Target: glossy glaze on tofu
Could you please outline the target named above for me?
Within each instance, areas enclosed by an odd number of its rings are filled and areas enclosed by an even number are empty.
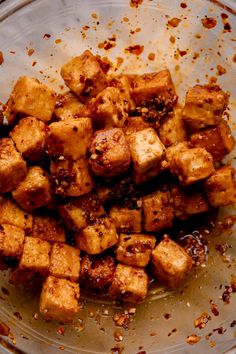
[[[229,123],[227,108],[229,95],[216,85],[196,85],[188,89],[183,107],[179,102],[170,70],[133,75],[123,72],[116,74],[102,58],[87,50],[82,54],[68,59],[61,69],[61,76],[68,89],[58,94],[47,85],[29,76],[23,76],[18,79],[6,104],[0,112],[0,196],[0,270],[9,270],[9,282],[16,285],[37,287],[42,290],[40,298],[40,314],[47,320],[55,320],[61,323],[73,322],[80,309],[79,301],[80,289],[98,296],[108,296],[112,301],[134,303],[142,302],[147,297],[149,284],[156,280],[157,284],[173,289],[186,286],[184,282],[194,266],[199,266],[203,261],[207,265],[204,242],[199,246],[196,239],[184,242],[182,236],[186,229],[189,240],[189,229],[214,213],[216,208],[236,204],[235,170],[225,157],[234,150],[235,142]]]

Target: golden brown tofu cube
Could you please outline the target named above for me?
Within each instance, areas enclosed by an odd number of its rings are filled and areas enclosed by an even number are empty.
[[[22,256],[20,260],[19,267],[23,269],[27,269],[42,274],[40,275],[45,276],[48,274],[50,263],[50,252],[51,248],[50,244],[46,241],[37,238],[29,237],[25,237],[25,241],[24,243]]]
[[[235,169],[231,166],[224,166],[217,169],[213,175],[204,182],[205,191],[207,195],[210,205],[214,207],[225,206],[236,203],[236,192],[235,173]]]
[[[175,95],[175,89],[171,77],[169,70],[163,70],[159,72],[147,73],[142,75],[138,75],[134,80],[133,84],[132,97],[137,105],[139,105],[146,101],[157,97],[161,97],[165,99],[173,99]]]
[[[59,206],[59,211],[62,218],[66,226],[71,230],[75,231],[79,231],[89,225],[90,222],[101,216],[105,215],[104,209],[101,203],[96,194],[92,193],[89,193],[77,198],[73,198],[70,202]]]
[[[113,75],[109,77],[109,86],[115,87],[119,89],[124,98],[129,102],[131,110],[135,108],[135,104],[131,97],[131,81],[129,76],[125,74],[121,74],[119,75]]]
[[[97,219],[90,225],[85,228],[78,233],[76,238],[77,242],[78,248],[90,254],[98,254],[109,248],[113,246],[118,242],[118,238],[114,224],[110,220],[110,219],[106,217]]]
[[[80,267],[80,251],[73,247],[65,244],[59,243],[55,243],[52,247],[51,251],[50,260],[50,266],[49,271],[50,275],[60,278],[64,278],[73,281],[77,281],[79,277]]]
[[[4,256],[5,257],[9,257],[19,259],[22,253],[25,234],[23,229],[16,226],[5,224],[1,224],[0,227],[0,255]]]
[[[94,183],[90,174],[87,161],[85,159],[81,159],[76,161],[62,160],[56,160],[55,162],[51,162],[50,169],[52,180],[54,184],[54,189],[55,193],[64,196],[69,196],[73,197],[80,196],[84,194],[88,193],[93,189]]]
[[[46,320],[53,320],[57,321],[61,323],[68,323],[72,322],[75,316],[76,316],[80,309],[78,301],[80,294],[79,285],[75,283],[65,279],[60,279],[52,276],[48,276],[44,283],[40,298],[40,312]]]
[[[129,117],[127,120],[125,125],[123,129],[126,137],[126,139],[128,142],[133,133],[135,133],[143,130],[150,127],[149,126],[149,125],[142,117],[138,116],[136,117]]]
[[[187,134],[185,124],[182,118],[182,112],[181,108],[176,108],[172,114],[170,114],[169,118],[160,126],[158,130],[160,138],[160,139],[165,146],[169,146],[173,144],[187,140]]]
[[[141,226],[142,218],[142,210],[140,209],[131,209],[124,207],[116,206],[112,206],[109,212],[109,215],[116,228],[118,232],[131,232],[140,233],[142,228]]]
[[[20,120],[19,122],[10,133],[10,135],[14,142],[18,151],[23,155],[23,157],[28,159],[31,161],[37,161],[43,158],[46,148],[46,125],[41,121],[33,117],[27,117]]]
[[[57,97],[57,100],[55,108],[54,113],[58,120],[68,120],[76,118],[81,117],[81,113],[83,117],[84,115],[84,110],[85,106],[84,105],[73,92],[67,92],[63,94],[59,94]]]
[[[34,219],[33,228],[31,236],[34,237],[39,238],[46,241],[54,243],[55,242],[60,242],[65,243],[66,239],[65,235],[65,231],[62,222],[55,217],[48,215],[44,215],[40,216],[35,216]]]
[[[125,302],[136,303],[140,302],[144,300],[147,294],[148,286],[148,277],[144,269],[136,267],[120,264],[118,264],[114,275],[112,283],[109,289],[109,293],[110,297],[116,300],[120,300]]]
[[[22,210],[12,199],[0,198],[0,224],[7,224],[16,226],[25,230],[25,233],[28,234],[31,232],[33,224],[33,219],[32,215]]]
[[[93,132],[92,127],[92,122],[90,118],[79,118],[77,119],[69,119],[65,121],[55,122],[49,125],[49,130],[47,136],[47,147],[49,155],[54,157],[58,157],[62,156],[69,159],[76,160],[85,156],[86,153],[91,141]]]
[[[191,258],[182,247],[173,241],[167,236],[165,236],[152,252],[152,261],[154,273],[158,280],[165,285],[170,288],[176,288],[183,280],[186,276],[191,270],[193,263]]]
[[[141,267],[145,267],[148,263],[150,259],[152,249],[154,249],[156,241],[155,237],[153,236],[141,234],[133,234],[127,235],[122,233],[119,238],[119,242],[116,251],[116,258],[121,262],[128,265],[136,266]]]
[[[171,196],[169,192],[158,191],[150,195],[143,197],[143,217],[144,227],[145,231],[150,232],[157,232],[163,229],[172,227],[172,223],[174,218],[174,209],[171,200]]]
[[[44,121],[50,121],[56,102],[56,95],[54,91],[49,87],[38,80],[34,78],[24,76],[19,78],[15,85],[11,95],[10,109],[14,112],[36,117],[37,118]]]
[[[187,149],[183,151],[178,151],[171,156],[174,158],[169,158],[167,152],[167,160],[168,160],[171,173],[172,173],[178,177],[180,184],[187,186],[207,178],[213,174],[215,170],[213,163],[213,159],[210,153],[209,153],[203,148],[193,148],[191,149]]]
[[[105,177],[113,177],[123,173],[127,171],[129,167],[130,163],[130,151],[123,132],[121,128],[112,128],[114,129],[103,130],[97,131],[94,135],[91,145],[90,149],[91,155],[89,161],[94,174]]]
[[[226,122],[222,121],[218,126],[202,130],[191,135],[190,139],[190,143],[192,147],[205,148],[213,157],[214,161],[221,161],[225,155],[229,153],[233,150],[235,145],[235,141],[232,135],[230,128]]]
[[[13,197],[16,201],[24,210],[31,211],[44,205],[48,204],[51,200],[51,190],[50,185],[49,178],[46,172],[41,167],[36,166],[28,168],[28,172],[26,177],[12,193]]]
[[[151,176],[153,177],[158,174],[161,169],[161,163],[165,155],[165,148],[158,136],[153,128],[148,128],[134,133],[130,136],[129,143],[134,170],[135,176],[145,175],[147,173],[150,175],[151,172],[156,172]]]
[[[80,282],[85,288],[102,290],[106,289],[111,285],[116,266],[115,259],[111,256],[100,256],[102,255],[96,256],[84,255],[81,262]]]
[[[188,90],[185,100],[185,105],[182,114],[183,114],[183,118],[187,125],[190,130],[196,130],[198,129],[216,125],[220,123],[222,116],[222,114],[228,103],[228,95],[224,92],[217,86],[206,86],[196,85]]]
[[[87,49],[82,55],[72,58],[66,64],[62,66],[61,71],[61,75],[67,86],[77,95],[86,98],[90,98],[94,97],[107,86],[106,77],[99,63],[94,55]]]
[[[172,198],[173,200],[173,204],[175,212],[175,216],[181,220],[185,220],[192,215],[203,213],[209,211],[209,205],[207,199],[204,194],[200,191],[194,186],[194,188],[188,187],[190,188],[185,189],[177,185],[171,189]]]
[[[118,88],[112,87],[108,87],[102,91],[94,100],[92,100],[89,106],[93,115],[93,119],[95,124],[101,129],[114,127],[118,127],[120,128],[124,126],[125,122],[128,117],[128,113],[130,109],[130,104]]]
[[[23,180],[26,175],[27,171],[26,164],[21,156],[14,146],[12,139],[8,138],[2,138],[0,141],[0,193],[6,193],[12,190],[17,187],[19,183]]]

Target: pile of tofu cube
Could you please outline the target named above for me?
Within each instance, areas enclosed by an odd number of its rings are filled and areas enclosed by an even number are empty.
[[[139,75],[109,74],[101,59],[87,50],[81,55],[70,59],[61,69],[61,75],[69,91],[57,95],[53,89],[34,78],[23,76],[18,79],[4,108],[3,114],[8,123],[2,123],[2,132],[0,142],[0,270],[9,269],[9,283],[26,286],[41,281],[40,311],[44,319],[70,323],[79,311],[80,287],[107,294],[114,300],[135,303],[143,301],[147,296],[149,281],[146,266],[160,283],[169,288],[177,288],[191,270],[194,261],[184,248],[167,235],[175,220],[185,220],[192,216],[207,212],[211,209],[236,203],[236,193],[233,166],[221,163],[223,157],[234,149],[234,139],[226,120],[222,117],[228,103],[228,95],[217,86],[197,85],[189,89],[186,95],[184,107],[180,106],[169,70]],[[159,176],[166,176],[166,183],[159,183]],[[156,187],[151,192],[148,187],[150,183]]]

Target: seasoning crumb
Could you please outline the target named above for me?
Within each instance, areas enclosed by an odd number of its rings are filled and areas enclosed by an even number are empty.
[[[92,13],[91,16],[92,18],[97,19],[98,17],[96,13]]]
[[[175,28],[176,27],[180,24],[181,20],[181,19],[175,17],[171,19],[169,19],[167,24],[170,26]]]
[[[197,328],[201,329],[205,328],[207,323],[208,323],[209,320],[211,320],[211,316],[206,312],[203,312],[200,317],[199,317],[195,320],[194,321],[194,327]]]
[[[201,19],[202,24],[205,28],[210,29],[214,28],[217,24],[217,22],[215,18],[205,16],[205,18]]]
[[[155,59],[155,53],[149,53],[148,55],[148,59],[151,61],[154,61]]]
[[[62,39],[56,39],[55,42],[55,44],[60,44],[62,41]]]
[[[56,330],[56,332],[60,335],[64,335],[65,331],[65,328],[63,327],[58,327]]]
[[[142,45],[133,45],[135,46],[130,46],[126,48],[125,47],[125,52],[128,53],[130,53],[138,56],[139,55],[144,51],[144,46]]]
[[[233,62],[236,63],[236,53],[232,58]]]
[[[130,0],[130,6],[132,7],[136,7],[137,9],[139,5],[140,6],[143,2],[143,0]]]
[[[201,338],[202,337],[197,336],[199,335],[193,334],[191,335],[190,335],[186,338],[186,342],[191,345],[193,345],[199,342]]]
[[[27,56],[32,56],[34,52],[35,52],[33,48],[28,48],[27,54],[29,55]]]
[[[166,320],[170,319],[171,315],[169,313],[165,313],[163,316]]]
[[[10,329],[4,322],[0,321],[0,335],[4,336],[8,336],[10,333]]]
[[[219,316],[219,311],[217,305],[211,300],[210,299],[211,311],[212,312],[214,316]]]
[[[226,69],[222,66],[219,64],[217,66],[217,75],[219,75],[220,76],[225,74],[226,73]]]
[[[215,341],[210,341],[210,345],[212,348],[216,345]]]
[[[187,8],[187,4],[183,2],[181,2],[180,5],[180,7],[184,9]]]
[[[113,320],[116,326],[119,326],[125,328],[123,329],[128,329],[130,321],[130,317],[128,313],[124,313],[120,314],[119,313],[115,313],[113,317]]]
[[[175,36],[171,35],[169,39],[172,44],[173,44],[177,41],[176,40]]]
[[[123,340],[123,336],[121,332],[119,330],[115,330],[114,333],[114,340],[118,342],[122,341]]]

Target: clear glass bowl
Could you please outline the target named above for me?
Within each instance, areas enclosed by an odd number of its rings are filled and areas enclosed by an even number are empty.
[[[231,123],[236,122],[236,64],[232,59],[235,53],[236,29],[236,1],[209,1],[205,0],[185,1],[172,0],[146,1],[136,8],[129,5],[129,0],[51,0],[7,0],[0,5],[0,48],[4,56],[4,62],[0,67],[0,100],[5,101],[10,93],[13,82],[21,75],[31,75],[47,82],[58,90],[62,84],[58,68],[72,56],[77,55],[87,48],[108,58],[117,63],[117,57],[122,57],[124,61],[118,70],[133,73],[159,70],[169,66],[181,100],[187,88],[197,82],[207,83],[211,77],[216,76],[217,64],[227,69],[225,74],[217,77],[220,86],[231,93],[230,115]],[[9,326],[13,335],[10,339],[3,339],[1,352],[14,352],[6,342],[24,353],[59,353],[62,349],[66,353],[120,353],[110,348],[121,348],[122,353],[133,354],[144,351],[148,353],[225,353],[230,350],[234,354],[236,345],[235,328],[229,326],[235,318],[236,307],[235,294],[231,295],[231,304],[225,305],[220,298],[225,285],[229,284],[231,274],[235,274],[236,243],[235,232],[231,234],[220,232],[209,237],[210,251],[207,267],[200,270],[175,293],[153,292],[143,304],[138,305],[128,330],[119,329],[124,339],[118,343],[114,341],[114,332],[116,328],[112,319],[113,312],[117,310],[108,302],[94,298],[84,298],[84,306],[75,325],[65,325],[65,335],[59,335],[57,323],[47,323],[39,317],[36,321],[34,314],[38,312],[38,292],[34,290],[28,291],[8,285],[5,273],[0,274],[1,287],[8,289],[9,295],[3,290],[0,294],[0,319]],[[232,246],[226,253],[231,256],[231,262],[223,262],[218,252],[214,251],[215,245],[225,241]],[[193,321],[205,311],[213,317],[202,330],[194,328]],[[144,51],[139,57],[123,52],[126,47],[137,44],[144,46]],[[116,37],[115,47],[108,51],[98,48],[98,44],[114,36]],[[203,27],[201,20],[206,16],[215,18],[217,22],[216,27],[209,29]],[[186,337],[196,332],[202,339],[193,346],[185,343]],[[222,13],[227,13],[232,32],[223,31]],[[210,299],[218,305],[219,316],[214,316],[210,310]],[[178,27],[167,26],[168,20],[174,17],[181,19]],[[227,209],[222,212],[221,218],[236,211]],[[222,326],[226,331],[219,335],[214,329]],[[150,52],[155,54],[155,60],[147,59]],[[165,313],[170,313],[170,319],[163,318]],[[213,333],[209,339],[204,338],[208,333]]]

